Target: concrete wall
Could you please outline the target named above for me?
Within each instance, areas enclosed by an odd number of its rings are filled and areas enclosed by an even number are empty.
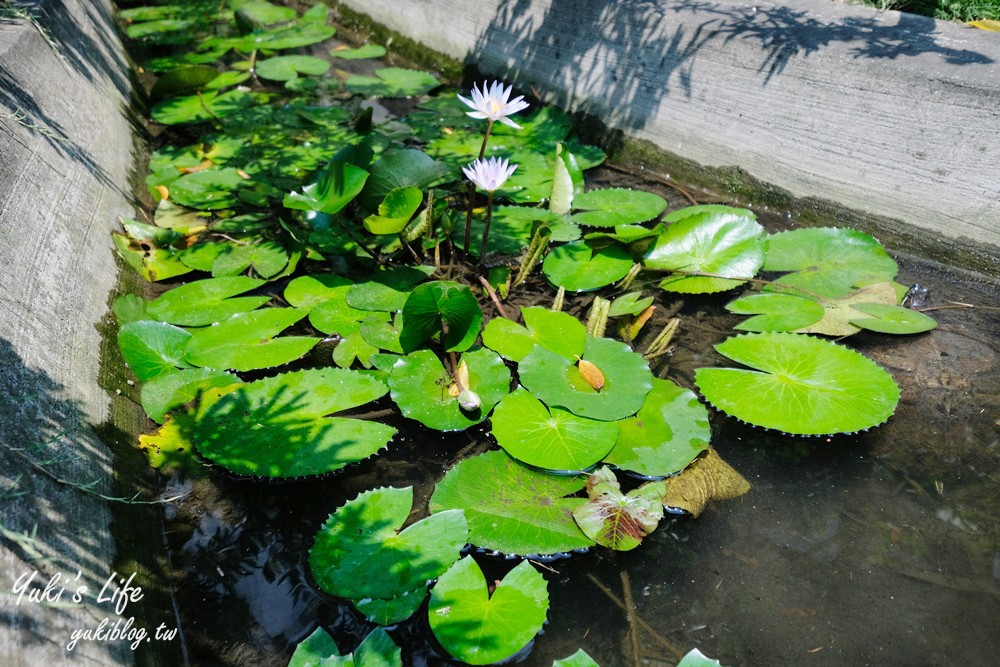
[[[60,482],[91,483],[96,492],[120,496],[130,485],[113,482],[111,451],[94,432],[110,423],[109,396],[97,385],[103,339],[98,329],[118,273],[110,235],[119,215],[131,215],[129,177],[133,160],[133,129],[127,117],[130,90],[128,71],[108,0],[44,0],[13,3],[36,16],[55,44],[55,50],[27,20],[0,17],[0,525],[0,662],[9,667],[74,664],[133,664],[136,657],[126,641],[79,641],[72,652],[66,649],[74,631],[98,628],[102,619],[125,622],[136,614],[137,603],[118,616],[112,604],[95,601],[104,583],[115,571],[116,544],[112,536],[113,512],[106,501]],[[18,582],[26,583],[37,570],[28,588],[42,589],[57,574],[61,578],[43,602],[13,592]],[[74,604],[73,593],[84,584],[89,589],[80,604]]]
[[[443,0],[341,0],[341,4],[425,45],[528,89],[534,86],[548,99],[570,109],[589,112],[636,138],[645,139],[674,154],[708,166],[734,165],[798,197],[817,197],[865,213],[899,219],[944,240],[1000,254],[1000,42],[997,34],[917,16],[817,0],[749,3],[736,0]]]

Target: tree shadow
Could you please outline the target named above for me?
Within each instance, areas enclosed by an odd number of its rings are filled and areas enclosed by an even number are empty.
[[[9,31],[15,38],[4,60],[23,63],[23,67],[0,69],[0,106],[9,110],[2,122],[11,130],[19,123],[44,141],[57,153],[70,159],[95,176],[103,185],[123,191],[84,143],[94,110],[86,108],[87,96],[81,96],[82,81],[87,82],[94,94],[120,98],[120,109],[138,135],[147,133],[131,106],[133,87],[130,82],[130,69],[118,36],[113,29],[115,23],[109,2],[67,3],[67,0],[24,0],[16,3],[16,7],[31,16],[37,24],[15,16],[0,16],[0,31]],[[79,118],[68,117],[66,108],[75,106],[73,111]],[[57,82],[66,89],[54,89],[51,82]]]
[[[601,0],[553,0],[540,17],[532,13],[532,0],[501,0],[494,15],[466,59],[486,71],[500,73],[525,90],[535,83],[533,77],[543,78],[553,103],[598,117],[610,126],[628,130],[642,129],[665,97],[679,94],[691,98],[697,71],[695,56],[701,54],[725,61],[745,55],[725,47],[735,40],[749,40],[759,45],[760,63],[733,63],[734,67],[750,66],[763,75],[762,88],[781,76],[792,59],[805,59],[834,44],[849,45],[851,57],[887,60],[936,54],[947,65],[993,64],[992,57],[975,51],[952,48],[939,38],[936,22],[929,18],[901,13],[897,21],[878,14],[836,21],[817,18],[807,11],[778,6],[769,7],[731,6],[695,0],[664,2],[656,0],[622,0],[612,3]]]
[[[8,340],[0,338],[0,561],[3,565],[6,593],[0,600],[0,622],[6,634],[17,643],[17,656],[32,664],[42,664],[49,656],[62,656],[74,630],[94,630],[105,617],[113,625],[118,619],[143,618],[139,603],[117,615],[114,604],[107,601],[97,601],[105,584],[115,573],[117,542],[112,533],[113,516],[107,501],[94,494],[116,495],[118,485],[113,478],[113,454],[96,435],[80,403],[66,396],[67,390],[43,371],[29,367]],[[71,656],[115,663],[132,663],[132,651],[127,641],[79,641]],[[43,603],[32,599],[52,578],[58,576],[58,586]],[[74,600],[72,595],[85,586],[81,599]],[[156,596],[145,594],[147,604]]]

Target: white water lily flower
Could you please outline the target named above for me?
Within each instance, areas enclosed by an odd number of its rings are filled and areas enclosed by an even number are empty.
[[[521,129],[521,127],[507,117],[523,110],[530,105],[523,100],[523,96],[518,96],[513,100],[509,100],[512,89],[511,85],[504,88],[503,82],[494,81],[487,92],[487,85],[484,80],[481,91],[475,84],[472,89],[472,100],[468,99],[460,95],[456,95],[462,102],[475,111],[466,112],[468,116],[479,119],[487,119],[491,121],[499,121],[515,129]]]
[[[487,159],[479,159],[462,169],[465,175],[481,190],[491,193],[500,188],[517,168],[517,164],[508,164],[508,160],[495,157]]]

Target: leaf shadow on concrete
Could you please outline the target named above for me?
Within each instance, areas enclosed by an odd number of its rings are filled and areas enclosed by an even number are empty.
[[[852,59],[894,60],[906,57],[937,56],[947,65],[992,64],[992,57],[975,51],[951,48],[939,36],[936,22],[929,18],[901,13],[898,20],[875,14],[831,21],[799,9],[782,6],[754,7],[725,2],[633,0],[553,0],[543,12],[530,0],[501,0],[489,26],[484,30],[466,61],[476,63],[485,71],[500,73],[527,90],[536,79],[544,81],[556,104],[599,117],[612,126],[627,130],[643,129],[662,98],[680,93],[689,98],[697,94],[693,85],[698,74],[697,55],[763,74],[762,87],[783,74],[790,60],[807,59],[823,49],[836,48]],[[740,50],[736,42],[751,41],[755,48]],[[738,62],[743,55],[758,58],[761,62]]]
[[[7,33],[7,39],[0,39],[0,110],[7,109],[3,123],[11,130],[19,123],[49,145],[53,151],[68,158],[95,177],[102,185],[122,191],[95,154],[101,149],[88,143],[100,134],[93,129],[93,123],[102,123],[97,109],[90,107],[96,96],[119,99],[118,108],[137,134],[146,135],[146,130],[140,118],[131,108],[133,91],[129,78],[129,67],[114,27],[115,22],[109,1],[74,2],[70,0],[26,0],[12,4],[18,12],[0,14],[0,33]],[[25,14],[35,21],[23,18]]]
[[[115,568],[116,543],[111,533],[113,518],[106,501],[73,485],[81,485],[104,495],[118,495],[112,475],[112,455],[87,422],[81,404],[66,395],[66,389],[43,371],[28,367],[10,342],[0,337],[0,570],[4,572],[0,602],[0,652],[20,664],[41,664],[63,657],[74,630],[94,630],[106,616],[112,624],[136,616],[135,628],[141,624],[141,613],[132,605],[119,617],[112,603],[95,600]],[[132,655],[127,641],[80,641],[72,653],[73,658],[98,660],[102,664],[132,664]],[[53,605],[29,600],[30,589],[41,589],[58,573],[65,591]],[[14,589],[18,579],[27,580],[33,571],[37,572],[20,601]],[[72,595],[81,586],[88,587],[80,604],[73,604]],[[162,621],[171,621],[164,608]],[[146,591],[147,602],[154,597]]]

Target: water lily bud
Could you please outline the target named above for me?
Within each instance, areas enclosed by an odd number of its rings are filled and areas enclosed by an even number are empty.
[[[475,411],[481,407],[481,399],[475,392],[469,389],[466,389],[461,392],[457,398],[459,404],[462,410],[469,411]]]

